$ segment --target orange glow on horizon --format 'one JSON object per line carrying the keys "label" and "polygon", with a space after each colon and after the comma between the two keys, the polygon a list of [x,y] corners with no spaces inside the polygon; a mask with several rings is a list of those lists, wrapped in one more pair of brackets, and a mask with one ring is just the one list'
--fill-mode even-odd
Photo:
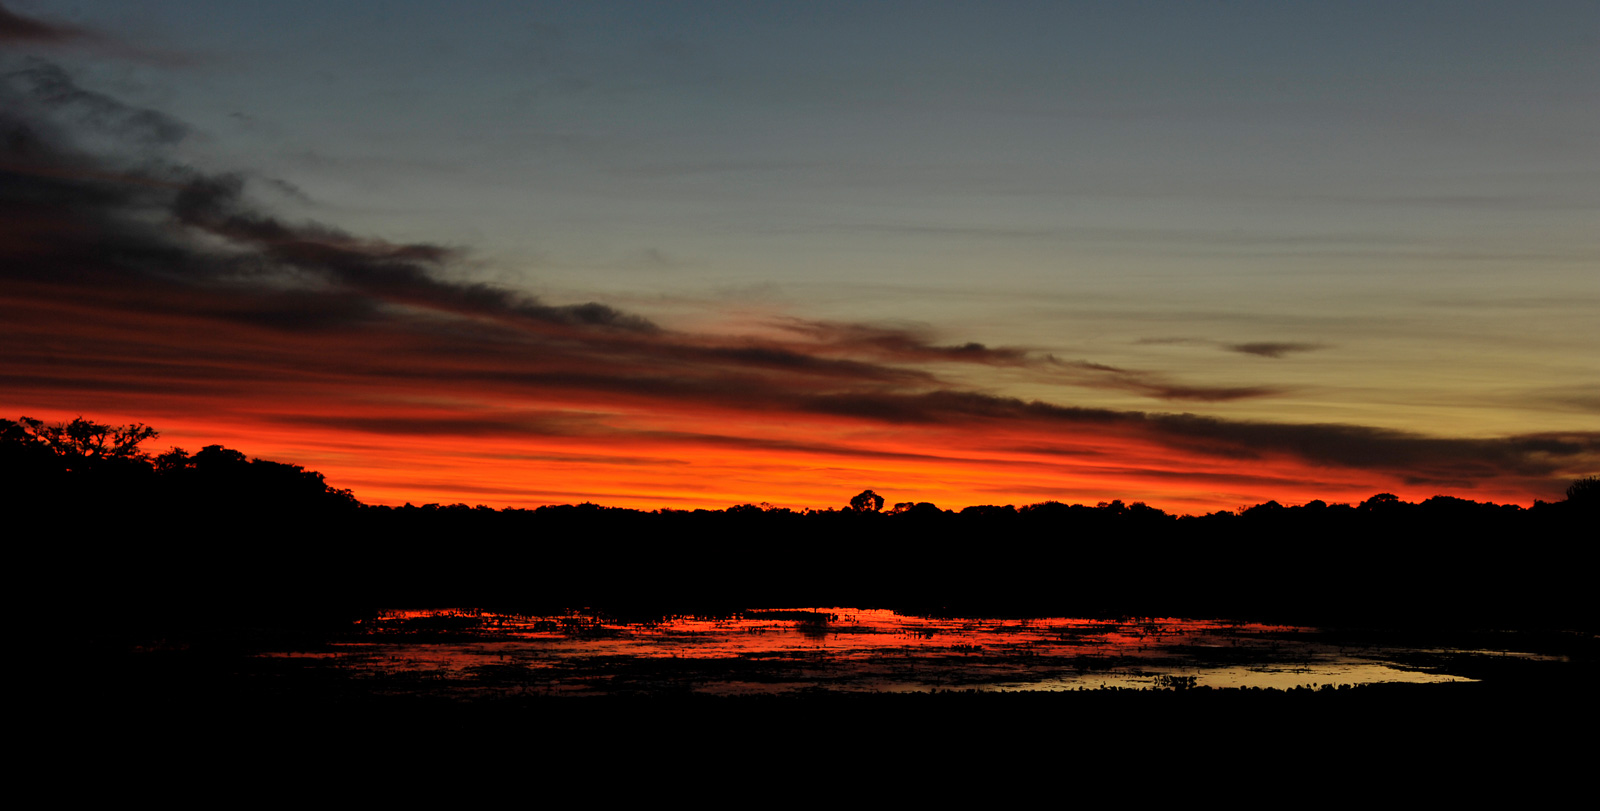
{"label": "orange glow on horizon", "polygon": [[[839,418],[788,419],[786,436],[806,438],[804,444],[761,435],[770,423],[734,413],[680,414],[636,426],[611,414],[612,431],[564,436],[397,435],[278,423],[264,417],[176,415],[169,419],[113,412],[85,412],[81,416],[109,423],[146,422],[163,433],[147,447],[155,453],[177,445],[191,452],[218,443],[255,457],[298,465],[322,473],[333,487],[351,489],[358,500],[377,505],[441,503],[525,508],[586,502],[637,509],[714,509],[759,502],[795,509],[841,508],[860,490],[873,489],[891,506],[898,502],[931,502],[946,510],[986,504],[1143,502],[1175,514],[1201,514],[1276,500],[1283,504],[1359,502],[1381,491],[1415,502],[1439,494],[1528,506],[1535,496],[1514,487],[1488,486],[1446,493],[1368,471],[1318,467],[1284,455],[1266,455],[1248,462],[1177,451],[1141,437],[1108,431],[1086,434],[1019,430],[1019,426],[867,426]],[[67,421],[81,413],[36,408],[25,415],[49,421]],[[416,413],[388,412],[390,419]]]}

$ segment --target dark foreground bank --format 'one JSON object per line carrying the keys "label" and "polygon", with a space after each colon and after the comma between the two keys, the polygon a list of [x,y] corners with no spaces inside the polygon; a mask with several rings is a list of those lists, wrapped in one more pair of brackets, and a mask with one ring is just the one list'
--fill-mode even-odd
{"label": "dark foreground bank", "polygon": [[[1026,783],[1061,783],[1058,790],[1115,780],[1134,793],[1172,789],[1174,775],[1204,773],[1246,792],[1282,784],[1350,787],[1377,774],[1459,788],[1490,776],[1520,774],[1534,762],[1559,786],[1561,764],[1592,744],[1593,696],[1585,691],[1478,683],[1442,685],[1385,685],[1325,691],[1218,690],[1002,694],[958,693],[879,695],[827,694],[775,697],[640,696],[578,699],[522,698],[467,701],[296,690],[237,694],[157,692],[142,699],[83,705],[79,750],[99,760],[158,761],[288,780],[311,774],[361,775],[374,765],[471,784],[480,779],[523,779],[541,797],[552,779],[612,792],[715,794],[728,788],[725,778],[784,792],[823,790],[841,775],[912,792],[941,792],[963,786],[1002,792]],[[1179,793],[1212,792],[1205,781]],[[644,773],[668,782],[634,783]],[[510,772],[484,765],[513,761]]]}

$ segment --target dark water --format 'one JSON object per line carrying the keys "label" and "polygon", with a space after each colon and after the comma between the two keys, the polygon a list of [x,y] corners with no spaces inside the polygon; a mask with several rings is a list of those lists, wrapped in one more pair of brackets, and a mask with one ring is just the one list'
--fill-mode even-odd
{"label": "dark water", "polygon": [[386,691],[428,691],[466,696],[492,694],[594,695],[688,693],[722,695],[812,692],[1057,691],[1106,688],[1181,689],[1196,686],[1286,688],[1390,682],[1428,683],[1470,680],[1436,664],[1448,655],[1553,659],[1527,650],[1440,650],[1362,641],[1305,627],[1175,618],[1116,620],[1061,618],[1015,619],[956,619],[907,616],[884,610],[830,608],[811,611],[751,611],[734,618],[675,617],[653,622],[612,621],[591,615],[525,616],[462,610],[394,611],[362,624],[357,636],[314,652],[276,652],[268,656],[321,659],[317,664]]}

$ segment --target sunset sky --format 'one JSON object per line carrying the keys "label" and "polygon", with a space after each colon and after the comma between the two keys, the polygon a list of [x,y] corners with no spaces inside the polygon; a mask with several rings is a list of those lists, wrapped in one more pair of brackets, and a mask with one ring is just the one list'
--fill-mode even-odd
{"label": "sunset sky", "polygon": [[1558,499],[1572,479],[1600,472],[1600,2],[648,3],[2,0],[0,41],[0,416],[149,423],[163,433],[152,450],[218,444],[320,471],[364,501],[529,506],[587,501],[627,507],[842,506],[859,490],[942,506],[1124,499],[1191,514],[1266,501],[1359,501],[1377,492],[1517,502]]}

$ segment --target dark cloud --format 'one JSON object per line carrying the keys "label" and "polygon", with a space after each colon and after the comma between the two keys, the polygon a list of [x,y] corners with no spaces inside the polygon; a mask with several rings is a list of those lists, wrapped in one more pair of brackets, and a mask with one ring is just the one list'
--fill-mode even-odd
{"label": "dark cloud", "polygon": [[0,4],[0,44],[25,52],[76,52],[126,61],[178,68],[191,66],[201,61],[191,54],[148,48],[91,28],[41,19],[16,13]]}
{"label": "dark cloud", "polygon": [[1223,402],[1271,396],[1283,393],[1282,388],[1263,386],[1237,387],[1197,386],[1177,383],[1158,373],[1125,369],[1108,365],[1084,361],[1063,361],[1046,355],[1046,361],[1061,370],[1072,373],[1072,382],[1086,387],[1126,391],[1161,400],[1201,402]]}
{"label": "dark cloud", "polygon": [[1228,351],[1271,358],[1279,358],[1289,354],[1314,351],[1327,348],[1327,344],[1308,342],[1254,342],[1230,343],[1198,338],[1172,337],[1141,338],[1134,343],[1142,345],[1195,345],[1216,346]]}
{"label": "dark cloud", "polygon": [[290,290],[264,290],[247,297],[219,304],[213,312],[222,320],[293,332],[304,332],[328,329],[375,319],[379,314],[377,305],[369,298],[355,294],[324,291]]}
{"label": "dark cloud", "polygon": [[29,42],[54,44],[89,39],[92,35],[80,28],[63,24],[51,23],[17,14],[0,5],[0,42]]}
{"label": "dark cloud", "polygon": [[1127,387],[1131,390],[1158,399],[1173,401],[1204,402],[1225,402],[1274,396],[1286,393],[1283,387],[1262,386],[1230,387],[1210,387],[1183,385],[1168,383],[1148,383],[1141,385]]}
{"label": "dark cloud", "polygon": [[[80,90],[58,67],[43,65],[7,74],[3,98],[11,109],[37,113],[30,118],[0,112],[0,165],[7,171],[7,188],[0,196],[0,208],[13,216],[9,238],[38,243],[39,252],[9,269],[16,274],[31,266],[59,283],[63,268],[100,268],[126,287],[162,280],[194,285],[251,278],[260,286],[239,297],[243,306],[229,309],[251,319],[286,326],[321,325],[337,314],[365,317],[379,304],[400,304],[481,317],[650,333],[659,329],[648,320],[595,302],[554,306],[492,285],[446,281],[442,273],[458,253],[444,246],[363,240],[318,223],[289,224],[257,211],[245,197],[245,179],[238,175],[208,175],[183,167],[160,164],[121,169],[75,152],[56,112],[69,112],[66,123],[116,134],[128,141],[166,144],[183,138],[183,126],[151,111],[127,107],[107,97]],[[302,318],[283,308],[260,308],[262,297],[304,308]],[[50,239],[52,231],[88,234],[90,242]],[[194,241],[201,233],[222,239],[224,251]],[[149,220],[149,214],[163,214],[188,232]],[[304,286],[315,281],[318,290],[287,294],[284,287]]]}
{"label": "dark cloud", "polygon": [[1433,477],[1447,471],[1470,478],[1486,478],[1497,474],[1544,475],[1558,471],[1566,461],[1600,452],[1600,433],[1576,433],[1568,435],[1533,435],[1486,439],[1454,439],[1429,437],[1413,433],[1344,424],[1285,424],[1238,422],[1185,414],[1146,416],[1159,433],[1200,450],[1235,448],[1237,453],[1255,455],[1276,452],[1287,453],[1321,464],[1348,468],[1427,472]]}
{"label": "dark cloud", "polygon": [[1123,431],[1133,435],[1150,436],[1200,454],[1250,460],[1283,453],[1325,466],[1397,472],[1427,481],[1476,480],[1507,474],[1538,477],[1554,474],[1575,462],[1600,457],[1600,432],[1528,435],[1488,439],[1437,438],[1406,432],[1344,424],[1287,424],[1229,420],[1193,415],[1069,407],[971,392],[939,391],[916,395],[854,395],[816,398],[808,404],[813,411],[904,423],[955,424],[977,421],[1025,421]]}
{"label": "dark cloud", "polygon": [[188,127],[175,119],[154,110],[129,106],[108,96],[80,88],[59,66],[46,63],[36,63],[7,75],[7,79],[21,86],[43,107],[71,115],[81,124],[130,141],[158,144],[176,143],[188,135]]}
{"label": "dark cloud", "polygon": [[855,360],[820,357],[781,347],[757,344],[748,346],[666,346],[661,349],[662,354],[688,359],[723,360],[745,366],[760,367],[862,381],[896,382],[901,384],[932,383],[936,381],[931,373]]}
{"label": "dark cloud", "polygon": [[1272,358],[1280,358],[1287,354],[1312,351],[1325,348],[1324,344],[1296,342],[1247,342],[1249,343],[1229,344],[1225,347],[1230,351]]}
{"label": "dark cloud", "polygon": [[992,348],[973,342],[955,345],[934,345],[927,334],[914,328],[881,326],[792,318],[774,319],[774,325],[784,330],[807,338],[811,343],[808,349],[814,352],[866,355],[889,361],[918,362],[950,361],[1001,366],[1024,366],[1033,362],[1028,350],[1016,348]]}
{"label": "dark cloud", "polygon": [[1158,373],[1131,370],[1084,360],[1064,361],[1049,354],[1018,347],[991,347],[975,342],[951,345],[936,345],[926,333],[917,329],[787,318],[773,322],[783,330],[810,338],[806,352],[842,352],[873,357],[890,362],[928,363],[935,362],[967,363],[1040,370],[1050,381],[1084,387],[1126,391],[1161,400],[1207,402],[1222,402],[1281,394],[1282,390],[1274,387],[1211,387],[1179,384]]}
{"label": "dark cloud", "polygon": [[200,176],[185,185],[175,197],[171,209],[177,221],[257,251],[267,259],[385,301],[421,306],[469,315],[648,332],[660,331],[651,321],[594,302],[552,307],[529,297],[486,284],[450,282],[438,278],[445,265],[458,256],[455,250],[431,244],[396,244],[358,239],[338,230],[315,224],[290,225],[252,210],[244,199],[241,176]]}

